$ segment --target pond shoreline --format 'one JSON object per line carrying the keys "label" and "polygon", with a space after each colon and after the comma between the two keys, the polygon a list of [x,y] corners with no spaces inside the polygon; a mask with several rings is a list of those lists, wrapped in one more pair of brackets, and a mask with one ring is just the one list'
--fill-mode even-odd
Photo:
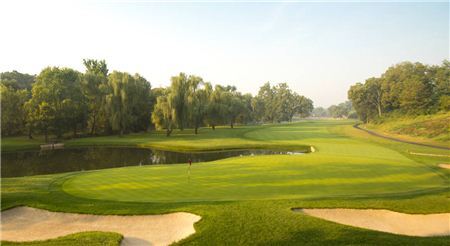
{"label": "pond shoreline", "polygon": [[127,146],[123,147],[116,146],[108,147],[103,146],[75,147],[70,146],[66,148],[48,149],[8,152],[2,153],[2,177],[18,177],[81,171],[96,170],[129,166],[162,165],[167,165],[187,163],[190,161],[194,163],[214,161],[228,158],[249,156],[272,155],[294,155],[310,153],[309,149],[299,150],[267,149],[240,149],[190,152],[167,151],[158,149]]}

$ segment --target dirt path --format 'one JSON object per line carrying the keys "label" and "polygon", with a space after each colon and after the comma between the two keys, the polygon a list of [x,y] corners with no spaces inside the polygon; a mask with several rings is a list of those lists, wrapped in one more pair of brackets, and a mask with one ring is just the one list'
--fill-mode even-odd
{"label": "dirt path", "polygon": [[303,212],[308,215],[331,221],[342,224],[379,231],[397,234],[413,236],[431,236],[450,235],[450,213],[432,214],[425,215],[419,214],[407,214],[395,212],[387,210],[369,209],[298,209],[293,211]]}
{"label": "dirt path", "polygon": [[372,135],[383,138],[399,142],[411,144],[416,145],[429,147],[433,148],[446,150],[450,150],[450,148],[449,147],[439,146],[431,144],[420,143],[416,142],[409,141],[396,138],[383,135],[376,132],[359,127],[359,124],[355,124],[353,127],[360,130],[364,131]]}
{"label": "dirt path", "polygon": [[42,240],[54,238],[74,233],[86,231],[99,231],[116,232],[121,234],[125,237],[120,245],[168,245],[173,242],[178,241],[196,232],[192,224],[200,220],[201,217],[193,214],[182,212],[160,215],[119,216],[113,215],[94,215],[54,212],[28,207],[17,207],[1,212],[1,226],[2,240],[13,241],[25,241]]}

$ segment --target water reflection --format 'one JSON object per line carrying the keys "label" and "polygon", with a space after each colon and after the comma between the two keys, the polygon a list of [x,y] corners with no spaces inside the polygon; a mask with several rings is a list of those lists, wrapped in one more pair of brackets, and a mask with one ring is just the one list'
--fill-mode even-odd
{"label": "water reflection", "polygon": [[15,152],[7,152],[1,154],[1,177],[14,177],[69,172],[74,171],[91,170],[118,167],[157,164],[163,164],[186,163],[190,158],[194,163],[198,162],[211,161],[230,157],[239,156],[267,155],[280,154],[302,154],[305,152],[297,151],[263,150],[240,150],[209,152],[177,152],[136,148],[88,147],[90,148],[71,148],[50,150]]}

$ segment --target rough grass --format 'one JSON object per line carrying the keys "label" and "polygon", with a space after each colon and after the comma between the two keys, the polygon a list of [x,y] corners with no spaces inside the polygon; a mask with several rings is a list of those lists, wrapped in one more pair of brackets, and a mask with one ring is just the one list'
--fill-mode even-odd
{"label": "rough grass", "polygon": [[50,246],[73,245],[78,245],[101,246],[110,246],[119,245],[123,237],[123,236],[117,233],[109,232],[83,232],[60,237],[55,239],[39,241],[27,242],[16,242],[2,241],[1,245],[8,246]]}
{"label": "rough grass", "polygon": [[430,143],[436,143],[442,146],[450,146],[450,112],[446,113],[441,113],[432,115],[416,116],[418,117],[409,116],[392,118],[388,118],[379,124],[366,124],[365,126],[370,129],[379,131],[383,133],[408,140]]}
{"label": "rough grass", "polygon": [[[438,163],[448,162],[450,158],[408,155],[408,151],[431,153],[446,153],[446,151],[395,142],[375,137],[351,127],[352,121],[312,121],[293,124],[213,130],[203,129],[201,136],[182,135],[175,134],[172,139],[148,134],[123,137],[134,143],[147,144],[158,144],[170,148],[193,148],[197,150],[251,145],[294,146],[314,145],[318,152],[297,156],[263,156],[234,158],[208,163],[195,163],[191,171],[191,180],[187,180],[187,165],[135,167],[86,172],[2,179],[2,209],[20,205],[26,205],[56,211],[101,214],[155,214],[179,211],[191,212],[202,216],[202,220],[195,224],[196,233],[176,245],[374,245],[446,245],[450,237],[439,237],[425,238],[402,236],[350,227],[292,212],[290,208],[377,208],[409,213],[428,213],[449,212],[448,199],[448,183],[450,171],[437,167]],[[108,143],[108,137],[99,139],[88,139],[91,143],[96,142]],[[217,139],[221,139],[210,145],[208,139]],[[81,145],[87,143],[73,142]]]}

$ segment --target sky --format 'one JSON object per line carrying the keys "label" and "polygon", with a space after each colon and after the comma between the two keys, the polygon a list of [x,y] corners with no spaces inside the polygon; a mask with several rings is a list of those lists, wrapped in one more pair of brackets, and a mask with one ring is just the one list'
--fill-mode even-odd
{"label": "sky", "polygon": [[109,69],[141,74],[155,87],[170,85],[170,77],[182,72],[197,75],[214,84],[234,85],[242,92],[255,94],[265,82],[278,83],[285,82],[295,91],[312,99],[315,106],[327,107],[347,100],[347,91],[351,85],[374,76],[380,76],[388,67],[403,61],[421,62],[428,64],[439,64],[445,59],[449,59],[449,1],[431,3],[411,2],[385,2],[337,1],[317,2],[277,1],[265,2],[249,1],[245,2],[227,1],[119,1],[98,0],[88,1],[52,1],[0,0],[0,72],[15,70],[26,73],[37,74],[47,66],[70,67],[84,72],[82,58],[105,59]]}

